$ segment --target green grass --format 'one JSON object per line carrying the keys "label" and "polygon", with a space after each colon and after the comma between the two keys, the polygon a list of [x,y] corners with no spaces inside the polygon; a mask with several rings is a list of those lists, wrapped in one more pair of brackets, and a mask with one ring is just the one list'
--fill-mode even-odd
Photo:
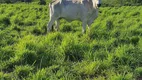
{"label": "green grass", "polygon": [[49,14],[48,5],[41,6],[36,3],[26,4],[21,3],[17,4],[0,4],[0,79],[3,80],[47,80],[59,80],[57,79],[66,80],[83,80],[81,79],[88,80],[131,80],[138,79],[142,77],[142,18],[141,20],[142,14],[142,6],[137,6],[107,7],[101,7],[99,11],[99,15],[98,17],[91,26],[90,33],[87,28],[87,33],[82,35],[81,31],[82,27],[81,26],[81,22],[77,21],[74,21],[70,23],[65,21],[66,20],[61,20],[60,31],[56,32],[55,31],[48,34],[46,34],[46,28],[49,18]]}

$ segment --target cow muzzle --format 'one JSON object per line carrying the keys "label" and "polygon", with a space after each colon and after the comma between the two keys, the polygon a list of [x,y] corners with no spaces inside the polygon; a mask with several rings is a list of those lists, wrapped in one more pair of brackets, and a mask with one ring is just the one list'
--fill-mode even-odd
{"label": "cow muzzle", "polygon": [[98,7],[102,6],[100,5],[102,4],[97,4]]}

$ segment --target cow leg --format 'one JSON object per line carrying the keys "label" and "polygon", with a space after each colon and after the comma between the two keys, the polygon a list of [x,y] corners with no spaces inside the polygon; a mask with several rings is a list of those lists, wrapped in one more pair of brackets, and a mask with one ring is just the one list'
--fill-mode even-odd
{"label": "cow leg", "polygon": [[54,23],[56,19],[53,17],[52,16],[47,26],[47,32],[50,32],[52,28],[52,26]]}
{"label": "cow leg", "polygon": [[56,31],[59,31],[59,28],[60,22],[58,18],[56,21]]}

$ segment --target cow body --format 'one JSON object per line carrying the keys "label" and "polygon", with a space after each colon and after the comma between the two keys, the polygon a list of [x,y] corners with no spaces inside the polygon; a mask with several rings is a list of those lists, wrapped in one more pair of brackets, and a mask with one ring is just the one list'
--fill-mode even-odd
{"label": "cow body", "polygon": [[78,20],[82,21],[82,32],[84,33],[86,30],[86,25],[90,26],[94,20],[96,17],[97,19],[98,12],[98,8],[97,3],[95,3],[96,0],[94,0],[94,3],[92,0],[55,0],[55,1],[49,4],[50,10],[50,20],[48,24],[47,29],[48,33],[50,31],[52,26],[55,21],[56,21],[56,28],[58,31],[59,27],[59,22],[60,18],[63,18],[67,20],[68,21]]}

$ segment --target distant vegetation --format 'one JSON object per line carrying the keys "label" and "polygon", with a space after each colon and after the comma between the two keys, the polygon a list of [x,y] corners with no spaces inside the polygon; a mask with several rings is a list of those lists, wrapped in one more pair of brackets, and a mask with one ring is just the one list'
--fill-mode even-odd
{"label": "distant vegetation", "polygon": [[90,33],[88,29],[86,34],[82,35],[81,31],[82,27],[81,26],[81,22],[77,21],[73,21],[72,23],[69,23],[64,20],[61,20],[60,31],[58,32],[52,32],[46,35],[46,26],[48,22],[49,18],[49,11],[47,5],[39,5],[36,3],[24,4],[23,2],[18,4],[0,4],[0,80],[60,80],[58,79],[65,80],[128,80],[141,79],[142,75],[142,6],[137,6],[107,7],[101,7],[99,12],[99,16],[94,22],[91,26]]}

